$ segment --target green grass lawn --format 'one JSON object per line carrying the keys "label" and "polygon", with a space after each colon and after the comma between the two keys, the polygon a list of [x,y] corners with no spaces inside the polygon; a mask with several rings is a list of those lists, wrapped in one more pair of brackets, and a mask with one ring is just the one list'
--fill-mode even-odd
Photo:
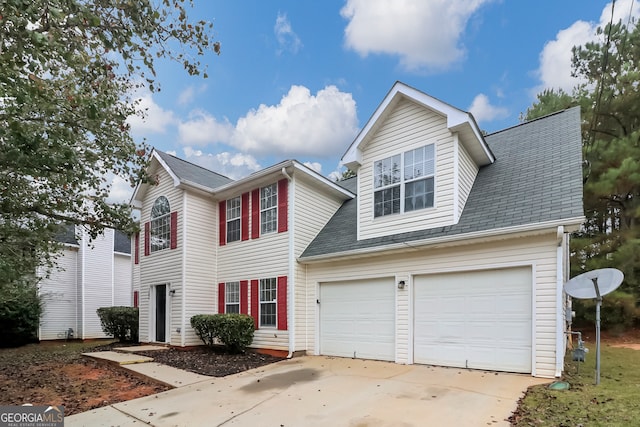
{"label": "green grass lawn", "polygon": [[595,343],[588,343],[589,352],[586,356],[586,362],[577,367],[577,362],[571,361],[571,354],[569,350],[565,362],[565,376],[561,379],[570,383],[570,389],[563,391],[551,390],[545,385],[531,387],[520,405],[513,426],[565,426],[569,427],[588,426],[640,426],[640,351],[629,349],[612,347],[606,344],[601,347],[600,385],[595,385],[595,364],[596,354]]}

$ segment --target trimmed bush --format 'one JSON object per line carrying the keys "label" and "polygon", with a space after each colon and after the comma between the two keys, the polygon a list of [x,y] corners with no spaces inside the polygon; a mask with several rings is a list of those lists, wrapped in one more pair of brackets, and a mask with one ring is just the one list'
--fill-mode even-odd
{"label": "trimmed bush", "polygon": [[37,294],[37,289],[35,285],[24,283],[12,283],[8,284],[3,284],[0,288],[0,326],[0,346],[5,347],[10,347],[22,345],[30,342],[37,341],[37,333],[39,325],[41,310],[40,300]]}
{"label": "trimmed bush", "polygon": [[244,314],[237,314],[223,313],[225,314],[201,315],[196,315],[191,318],[191,325],[200,339],[207,345],[211,346],[215,345],[217,340],[225,346],[230,352],[243,352],[253,342],[254,324],[253,318]]}
{"label": "trimmed bush", "polygon": [[[631,328],[640,317],[640,311],[636,306],[636,297],[631,294],[619,291],[615,291],[610,294],[604,296],[601,308],[601,328],[607,330],[622,331]],[[576,313],[575,323],[580,326],[595,325],[596,307],[596,299],[585,300],[573,299],[572,306]]]}
{"label": "trimmed bush", "polygon": [[102,329],[106,334],[114,336],[119,342],[138,342],[139,318],[138,307],[115,306],[116,307],[103,307],[96,310],[101,322]]}

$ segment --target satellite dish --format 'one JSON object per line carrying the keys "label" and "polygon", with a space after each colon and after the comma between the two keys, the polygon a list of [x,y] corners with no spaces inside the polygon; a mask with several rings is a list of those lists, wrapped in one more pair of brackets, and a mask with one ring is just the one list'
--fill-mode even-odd
{"label": "satellite dish", "polygon": [[596,298],[596,385],[600,383],[600,310],[602,302],[602,296],[606,295],[618,288],[624,279],[624,275],[620,270],[613,268],[604,268],[590,271],[577,276],[567,282],[564,286],[564,291],[572,297],[580,299],[591,299]]}
{"label": "satellite dish", "polygon": [[589,299],[598,298],[608,294],[618,288],[624,279],[624,275],[620,270],[613,268],[604,268],[591,271],[578,275],[567,282],[564,287],[565,292],[572,297],[580,299]]}

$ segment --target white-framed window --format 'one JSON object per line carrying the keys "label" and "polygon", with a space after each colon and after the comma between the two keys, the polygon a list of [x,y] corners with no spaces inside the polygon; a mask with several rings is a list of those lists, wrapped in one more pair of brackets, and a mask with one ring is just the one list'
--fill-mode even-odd
{"label": "white-framed window", "polygon": [[269,278],[267,279],[261,279],[259,283],[259,320],[260,318],[259,327],[276,327],[277,317],[277,282],[276,278]]}
{"label": "white-framed window", "polygon": [[170,247],[171,229],[170,207],[168,199],[164,196],[160,196],[155,201],[151,211],[150,240],[150,251],[153,252],[169,248]]}
{"label": "white-framed window", "polygon": [[234,281],[236,282],[229,282],[225,283],[225,313],[240,313],[240,282]]}
{"label": "white-framed window", "polygon": [[261,233],[263,234],[277,231],[277,217],[278,189],[277,183],[260,188],[260,213]]}
{"label": "white-framed window", "polygon": [[230,242],[239,241],[241,237],[241,197],[240,196],[227,200],[226,205],[226,242]]}
{"label": "white-framed window", "polygon": [[432,207],[434,206],[434,184],[435,168],[434,143],[399,154],[374,162],[374,217],[378,217]]}

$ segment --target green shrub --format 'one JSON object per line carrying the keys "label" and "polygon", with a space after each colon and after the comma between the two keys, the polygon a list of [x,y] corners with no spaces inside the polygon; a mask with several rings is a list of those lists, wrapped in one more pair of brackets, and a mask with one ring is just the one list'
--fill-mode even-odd
{"label": "green shrub", "polygon": [[[603,297],[600,316],[601,318],[601,328],[607,330],[623,330],[631,328],[640,317],[640,311],[636,306],[636,299],[634,295],[620,291],[616,291]],[[573,309],[576,313],[575,323],[580,326],[595,325],[596,315],[596,299],[591,299],[585,300],[573,299]]]}
{"label": "green shrub", "polygon": [[253,342],[254,324],[253,318],[244,314],[226,314],[200,315],[196,315],[191,318],[191,325],[200,339],[208,346],[212,346],[216,343],[216,339],[226,347],[230,352],[243,352]]}
{"label": "green shrub", "polygon": [[0,330],[0,346],[5,347],[10,347],[22,345],[37,340],[37,333],[39,325],[41,310],[40,300],[37,293],[37,289],[34,284],[22,283],[5,283],[0,288]]}
{"label": "green shrub", "polygon": [[137,307],[114,306],[116,307],[104,307],[96,309],[101,322],[102,329],[106,334],[111,335],[121,342],[138,342],[139,314]]}

